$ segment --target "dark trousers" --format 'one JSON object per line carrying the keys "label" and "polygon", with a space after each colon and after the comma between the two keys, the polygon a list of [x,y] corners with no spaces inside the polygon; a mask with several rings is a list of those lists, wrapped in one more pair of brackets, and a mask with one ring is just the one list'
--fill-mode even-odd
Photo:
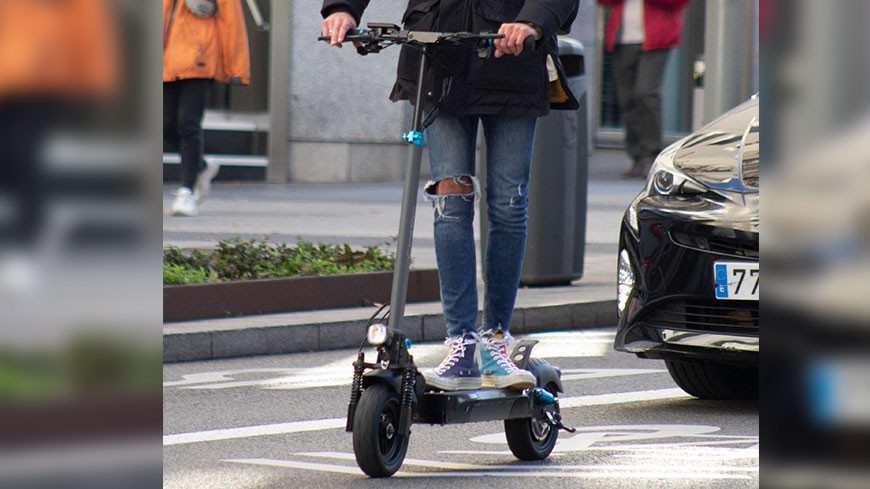
{"label": "dark trousers", "polygon": [[31,248],[35,243],[42,229],[48,189],[42,168],[43,164],[40,154],[43,150],[48,135],[57,124],[60,117],[64,110],[61,102],[44,100],[20,100],[0,102],[0,198],[12,204],[12,212],[7,220],[5,215],[0,222],[0,253],[7,246],[20,246]]}
{"label": "dark trousers", "polygon": [[613,66],[617,92],[617,97],[625,130],[625,144],[628,155],[635,161],[645,157],[655,158],[662,148],[661,109],[661,88],[664,70],[670,49],[662,49],[643,51],[640,44],[615,45],[613,53]]}
{"label": "dark trousers", "polygon": [[163,83],[163,128],[164,151],[179,152],[181,159],[181,182],[182,186],[193,189],[197,174],[206,166],[203,159],[204,143],[202,120],[205,108],[213,82],[211,79],[187,79]]}

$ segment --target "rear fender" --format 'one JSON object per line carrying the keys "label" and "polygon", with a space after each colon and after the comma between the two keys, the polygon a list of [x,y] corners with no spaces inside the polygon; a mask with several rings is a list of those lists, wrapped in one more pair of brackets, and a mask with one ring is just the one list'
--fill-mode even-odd
{"label": "rear fender", "polygon": [[516,343],[513,349],[510,356],[516,365],[522,369],[532,372],[536,376],[538,386],[545,387],[551,384],[555,385],[558,392],[564,392],[561,380],[561,371],[544,360],[531,357],[531,352],[535,345],[539,343],[537,340],[521,340]]}

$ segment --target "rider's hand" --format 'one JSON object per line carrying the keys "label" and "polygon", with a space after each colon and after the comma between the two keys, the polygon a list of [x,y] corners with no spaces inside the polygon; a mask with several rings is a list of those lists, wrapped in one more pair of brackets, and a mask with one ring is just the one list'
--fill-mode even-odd
{"label": "rider's hand", "polygon": [[530,36],[534,38],[538,33],[531,25],[524,23],[503,23],[499,29],[498,34],[505,34],[505,37],[494,41],[495,50],[494,57],[499,58],[506,54],[518,55],[522,53],[524,42]]}
{"label": "rider's hand", "polygon": [[339,48],[341,48],[346,34],[348,31],[357,27],[356,22],[351,14],[345,11],[337,11],[325,18],[322,25],[322,36],[330,36],[330,44]]}

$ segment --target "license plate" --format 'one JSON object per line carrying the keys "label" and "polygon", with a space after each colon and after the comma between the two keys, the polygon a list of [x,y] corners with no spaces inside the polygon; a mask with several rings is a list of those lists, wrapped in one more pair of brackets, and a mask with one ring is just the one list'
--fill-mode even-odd
{"label": "license plate", "polygon": [[725,262],[719,261],[714,263],[715,295],[718,300],[759,300],[759,264],[755,262]]}

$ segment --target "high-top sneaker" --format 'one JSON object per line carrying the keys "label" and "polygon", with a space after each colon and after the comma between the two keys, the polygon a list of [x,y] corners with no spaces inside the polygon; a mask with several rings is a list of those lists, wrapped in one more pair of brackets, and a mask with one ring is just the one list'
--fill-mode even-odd
{"label": "high-top sneaker", "polygon": [[438,367],[431,369],[420,369],[427,386],[448,391],[477,389],[481,388],[481,374],[475,359],[475,355],[477,347],[477,336],[471,333],[467,333],[461,336],[447,338],[446,344],[450,345],[450,350],[447,356]]}
{"label": "high-top sneaker", "polygon": [[537,382],[535,377],[531,372],[518,368],[508,356],[508,350],[512,337],[500,330],[496,331],[490,330],[483,333],[481,337],[481,348],[480,353],[481,357],[480,368],[482,376],[482,386],[490,388],[512,388],[521,389],[534,387]]}

